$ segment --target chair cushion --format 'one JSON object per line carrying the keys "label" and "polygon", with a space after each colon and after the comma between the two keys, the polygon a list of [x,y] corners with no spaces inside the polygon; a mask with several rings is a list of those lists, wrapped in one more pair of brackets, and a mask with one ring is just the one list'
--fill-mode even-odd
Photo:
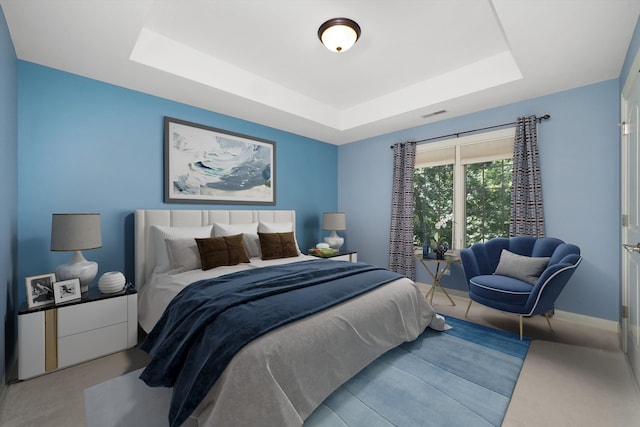
{"label": "chair cushion", "polygon": [[525,305],[531,293],[534,288],[528,283],[521,280],[506,276],[497,275],[482,275],[473,277],[469,281],[469,288],[470,294],[474,294],[480,296],[485,299],[495,301],[501,304],[523,306]]}
{"label": "chair cushion", "polygon": [[549,263],[550,257],[532,257],[515,254],[503,248],[499,262],[494,274],[497,275],[507,276],[521,280],[534,286],[539,277]]}

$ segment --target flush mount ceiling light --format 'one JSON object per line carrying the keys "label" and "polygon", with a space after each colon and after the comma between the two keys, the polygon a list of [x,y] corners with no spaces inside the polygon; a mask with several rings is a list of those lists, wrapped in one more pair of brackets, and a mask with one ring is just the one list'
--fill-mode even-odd
{"label": "flush mount ceiling light", "polygon": [[346,18],[333,18],[323,23],[318,30],[318,36],[321,41],[329,50],[340,53],[345,51],[352,47],[359,38],[361,33],[360,26],[353,20]]}

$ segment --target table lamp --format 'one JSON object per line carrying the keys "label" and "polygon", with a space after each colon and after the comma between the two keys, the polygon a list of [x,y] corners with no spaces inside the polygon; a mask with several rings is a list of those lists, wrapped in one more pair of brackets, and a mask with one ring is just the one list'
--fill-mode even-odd
{"label": "table lamp", "polygon": [[102,247],[100,219],[100,213],[87,213],[85,214],[53,214],[52,219],[51,244],[51,251],[73,251],[74,254],[69,263],[58,266],[56,270],[56,277],[59,281],[78,278],[81,286],[81,292],[87,292],[89,285],[97,275],[98,267],[96,262],[86,260],[80,251],[94,249]]}
{"label": "table lamp", "polygon": [[340,249],[344,242],[343,238],[337,235],[336,231],[346,230],[346,218],[344,213],[340,212],[324,212],[323,215],[323,230],[328,230],[333,232],[327,237],[323,240],[332,248],[338,250]]}

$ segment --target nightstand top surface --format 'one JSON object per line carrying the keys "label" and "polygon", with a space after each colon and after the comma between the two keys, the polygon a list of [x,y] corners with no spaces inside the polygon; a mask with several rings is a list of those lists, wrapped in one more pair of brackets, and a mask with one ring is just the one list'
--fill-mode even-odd
{"label": "nightstand top surface", "polygon": [[331,255],[324,256],[320,256],[308,251],[305,253],[308,255],[320,258],[331,258],[340,256],[349,255],[357,253],[357,251],[353,251],[344,249],[342,249],[337,252]]}
{"label": "nightstand top surface", "polygon": [[88,291],[88,292],[82,294],[81,298],[63,303],[59,304],[52,304],[44,306],[39,306],[28,310],[27,305],[25,301],[20,308],[18,314],[25,314],[48,310],[55,308],[67,307],[73,305],[102,300],[127,295],[136,294],[137,292],[135,286],[131,283],[127,283],[124,288],[124,289],[118,292],[106,294],[100,292],[97,285],[90,285]]}

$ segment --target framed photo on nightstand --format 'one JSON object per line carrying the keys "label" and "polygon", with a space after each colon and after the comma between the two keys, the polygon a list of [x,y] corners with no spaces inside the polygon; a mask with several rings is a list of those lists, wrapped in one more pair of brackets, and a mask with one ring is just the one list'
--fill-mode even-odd
{"label": "framed photo on nightstand", "polygon": [[29,309],[41,306],[49,305],[54,303],[54,299],[53,284],[56,280],[55,272],[41,275],[26,277],[25,279],[27,302]]}
{"label": "framed photo on nightstand", "polygon": [[53,285],[54,296],[55,304],[61,303],[74,300],[81,298],[81,289],[79,279],[76,278],[57,282],[56,281]]}

